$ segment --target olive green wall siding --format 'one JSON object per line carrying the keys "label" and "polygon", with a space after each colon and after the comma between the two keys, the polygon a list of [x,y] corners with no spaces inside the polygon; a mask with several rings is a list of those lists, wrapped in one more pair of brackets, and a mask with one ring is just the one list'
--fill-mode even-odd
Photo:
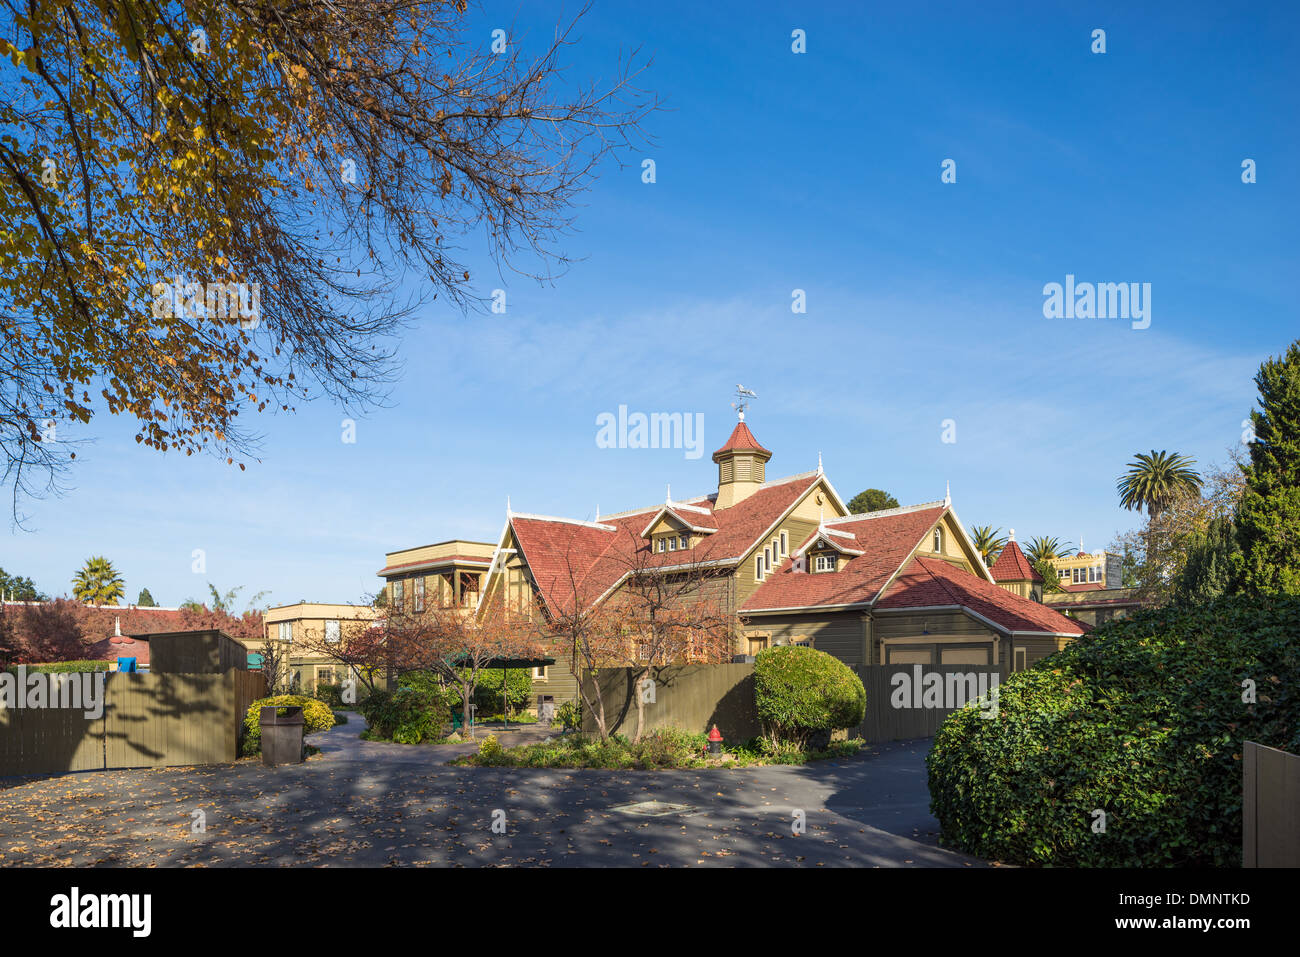
{"label": "olive green wall siding", "polygon": [[793,644],[808,640],[813,648],[827,653],[852,666],[866,663],[863,657],[866,649],[867,623],[861,612],[832,612],[817,614],[766,616],[750,616],[744,630],[746,638],[766,638],[768,647],[780,644]]}

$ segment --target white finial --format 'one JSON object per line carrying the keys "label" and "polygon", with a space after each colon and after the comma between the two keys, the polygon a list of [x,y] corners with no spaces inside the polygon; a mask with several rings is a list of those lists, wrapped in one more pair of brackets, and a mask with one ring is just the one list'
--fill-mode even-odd
{"label": "white finial", "polygon": [[512,511],[510,497],[508,494],[507,499],[507,509],[506,509],[508,517],[512,515]]}
{"label": "white finial", "polygon": [[1081,533],[1079,544],[1079,550],[1081,554],[1085,552],[1083,537]]}
{"label": "white finial", "polygon": [[598,523],[600,514],[599,504],[597,502],[595,513],[595,519]]}
{"label": "white finial", "polygon": [[819,475],[823,474],[822,452],[819,449],[818,456],[818,461],[817,472]]}
{"label": "white finial", "polygon": [[671,504],[672,501],[671,496],[671,486],[669,482],[667,487],[665,504]]}
{"label": "white finial", "polygon": [[1009,531],[1009,541],[1014,543],[1015,539],[1015,531],[1012,527]]}
{"label": "white finial", "polygon": [[946,482],[946,487],[945,498],[944,502],[945,506],[951,505],[950,482]]}

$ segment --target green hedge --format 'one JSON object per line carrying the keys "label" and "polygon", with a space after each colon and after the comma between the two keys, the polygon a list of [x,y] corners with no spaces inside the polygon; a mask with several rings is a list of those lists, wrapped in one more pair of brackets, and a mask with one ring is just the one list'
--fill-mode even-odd
{"label": "green hedge", "polygon": [[[953,712],[940,728],[928,760],[931,810],[939,821],[945,842],[986,858],[1031,865],[1104,866],[1238,867],[1241,863],[1242,743],[1248,740],[1300,754],[1300,598],[1251,599],[1231,598],[1193,607],[1156,609],[1099,627],[1026,672],[1016,673],[1000,686],[997,718],[984,719],[976,708]],[[1243,681],[1254,682],[1256,703],[1243,702]],[[1097,809],[1105,813],[1105,833],[1094,832]]]}
{"label": "green hedge", "polygon": [[260,754],[260,719],[262,707],[274,705],[278,707],[299,706],[303,708],[304,735],[319,731],[327,730],[335,725],[334,716],[328,705],[312,696],[284,694],[265,698],[254,701],[247,710],[244,720],[245,736],[243,744],[243,753],[247,756]]}
{"label": "green hedge", "polygon": [[[484,669],[478,673],[474,694],[474,701],[477,707],[477,713],[488,714],[496,714],[501,712],[503,697],[502,691],[503,673],[501,669]],[[531,702],[533,688],[530,670],[522,668],[505,670],[506,697],[510,707],[510,713],[514,714],[527,708]]]}
{"label": "green hedge", "polygon": [[368,723],[368,737],[408,744],[413,744],[440,739],[446,726],[451,723],[450,710],[443,696],[437,693],[403,686],[395,692],[376,690],[359,708]]}
{"label": "green hedge", "polygon": [[865,717],[866,695],[861,680],[842,662],[830,655],[811,648],[795,646],[781,646],[763,650],[756,656],[754,675],[757,712],[771,740],[788,742],[803,746],[814,733],[856,727]]}
{"label": "green hedge", "polygon": [[[78,660],[62,662],[39,664],[28,664],[24,666],[27,673],[67,673],[106,672],[115,668],[116,662],[99,660]],[[12,665],[5,669],[16,674],[17,665]]]}

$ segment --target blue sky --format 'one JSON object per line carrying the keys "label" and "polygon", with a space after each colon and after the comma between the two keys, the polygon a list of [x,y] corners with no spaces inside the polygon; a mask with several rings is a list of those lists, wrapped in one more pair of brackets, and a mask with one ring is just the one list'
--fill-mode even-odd
{"label": "blue sky", "polygon": [[[1095,551],[1138,520],[1118,507],[1114,482],[1134,453],[1156,447],[1223,463],[1255,398],[1252,374],[1300,334],[1295,301],[1300,18],[1296,4],[1204,5],[959,4],[825,5],[791,14],[787,3],[627,4],[598,0],[569,59],[574,78],[610,76],[618,53],[640,45],[656,59],[645,79],[669,107],[649,122],[657,142],[623,169],[607,165],[560,246],[579,261],[552,286],[502,279],[478,258],[479,291],[507,288],[508,313],[467,316],[430,304],[402,342],[403,371],[389,406],[359,418],[355,444],[341,442],[342,411],[322,403],[259,420],[264,452],[242,473],[213,459],[161,455],[135,446],[131,423],[95,420],[66,496],[24,504],[32,531],[11,530],[0,549],[0,565],[59,595],[88,555],[107,554],[125,577],[130,599],[145,585],[162,605],[205,595],[207,583],[269,592],[269,602],[356,600],[376,589],[385,551],[457,537],[496,539],[509,495],[515,510],[578,517],[625,509],[713,490],[717,476],[707,454],[725,440],[735,420],[730,394],[738,381],[758,392],[747,421],[773,454],[769,477],[815,469],[818,454],[844,497],[874,485],[909,503],[942,498],[947,480],[964,523],[1016,527],[1018,539],[1048,533]],[[1070,274],[1080,281],[1151,283],[1151,328],[1135,331],[1124,320],[1043,318],[1043,285]],[[705,451],[597,448],[596,417],[623,405],[633,411],[703,413]],[[475,11],[474,31],[511,26],[527,50],[544,44],[558,5]],[[641,183],[641,158],[655,159],[657,182]],[[791,290],[806,290],[807,313],[791,313]],[[1244,158],[1256,160],[1258,183],[1240,182]],[[807,53],[790,52],[793,29],[806,30]],[[941,163],[956,160],[957,183],[940,183]],[[1090,52],[1093,29],[1106,30],[1106,53]],[[957,442],[941,442],[942,420],[955,420]],[[206,551],[206,573],[190,570],[196,548]]]}

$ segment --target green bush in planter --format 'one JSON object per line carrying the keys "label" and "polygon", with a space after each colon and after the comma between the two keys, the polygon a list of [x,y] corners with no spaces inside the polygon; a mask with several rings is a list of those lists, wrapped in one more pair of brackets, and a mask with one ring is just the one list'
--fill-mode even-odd
{"label": "green bush in planter", "polygon": [[451,722],[450,711],[442,694],[402,686],[396,691],[377,690],[358,708],[366,719],[372,736],[399,743],[412,744],[441,739],[444,728]]}
{"label": "green bush in planter", "polygon": [[[1029,670],[1013,675],[1000,686],[997,717],[985,720],[977,709],[955,711],[941,726],[928,759],[931,806],[947,843],[986,858],[1028,865],[1220,867],[1241,866],[1242,752],[1246,740],[1300,754],[1300,598],[1221,599],[1199,606],[1155,609],[1101,626]],[[1093,831],[1097,810],[1105,813],[1105,832]]]}
{"label": "green bush in planter", "polygon": [[756,709],[770,740],[790,742],[802,747],[814,733],[856,727],[865,717],[866,695],[861,680],[842,662],[830,655],[811,648],[795,646],[780,646],[763,650],[756,656],[754,674]]}
{"label": "green bush in planter", "polygon": [[327,704],[313,697],[285,694],[265,698],[254,701],[247,710],[244,720],[245,735],[243,745],[243,752],[245,756],[260,754],[260,720],[262,707],[274,705],[278,707],[299,706],[303,708],[304,735],[319,731],[327,730],[335,725],[334,716]]}

